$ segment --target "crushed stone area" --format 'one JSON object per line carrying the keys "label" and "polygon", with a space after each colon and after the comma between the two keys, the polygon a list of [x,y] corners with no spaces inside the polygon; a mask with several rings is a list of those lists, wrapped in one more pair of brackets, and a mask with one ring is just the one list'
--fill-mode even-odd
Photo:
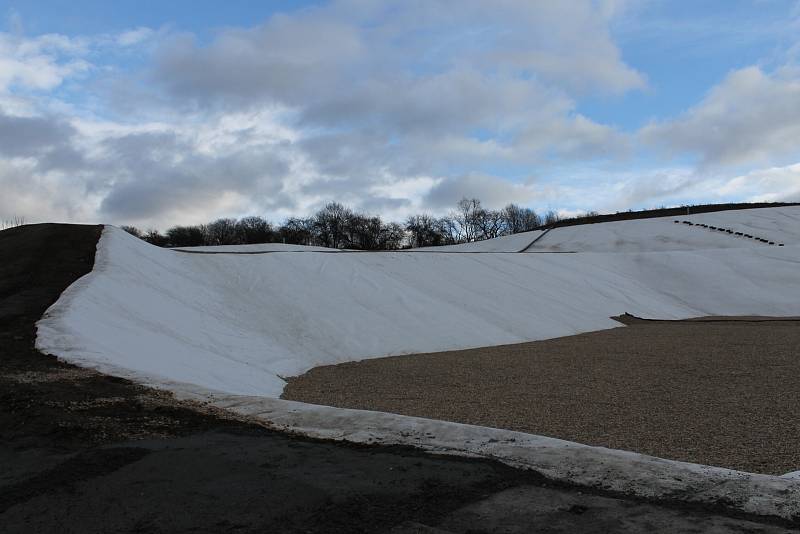
{"label": "crushed stone area", "polygon": [[665,458],[768,474],[782,474],[800,468],[800,329],[800,318],[720,317],[683,321],[651,321],[625,316],[617,318],[628,327],[528,343],[437,353],[406,355],[314,368],[300,377],[290,378],[282,398],[309,403],[386,412],[515,430],[594,445],[633,451]]}

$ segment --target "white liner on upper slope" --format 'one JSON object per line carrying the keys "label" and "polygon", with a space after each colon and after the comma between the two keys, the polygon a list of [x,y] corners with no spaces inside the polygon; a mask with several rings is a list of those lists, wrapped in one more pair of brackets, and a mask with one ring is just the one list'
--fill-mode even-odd
{"label": "white liner on upper slope", "polygon": [[630,252],[760,247],[769,246],[756,240],[695,226],[674,223],[675,220],[712,225],[786,244],[800,244],[800,207],[782,207],[725,211],[700,214],[571,226],[556,228],[536,243],[531,252],[551,251],[556,252],[574,251],[583,252]]}
{"label": "white liner on upper slope", "polygon": [[412,251],[423,252],[518,252],[530,245],[533,240],[542,235],[543,231],[539,230],[535,231],[527,232],[474,242],[461,244],[411,249]]}
{"label": "white liner on upper slope", "polygon": [[619,326],[608,317],[626,312],[653,318],[682,318],[707,315],[800,315],[800,248],[795,246],[636,253],[531,254],[437,254],[398,252],[345,254],[309,253],[305,254],[221,255],[188,254],[153,247],[113,227],[106,227],[99,243],[94,271],[69,288],[39,323],[38,348],[74,362],[164,386],[180,381],[229,394],[279,396],[285,383],[279,376],[297,375],[315,366],[381,356],[505,344],[555,337]]}
{"label": "white liner on upper slope", "polygon": [[[627,221],[591,224],[557,228],[550,232],[533,246],[528,252],[635,252],[724,248],[761,247],[766,245],[758,241],[715,231],[681,224],[674,224],[674,220],[702,223],[726,228],[788,244],[800,244],[800,207],[782,207],[745,210],[733,210],[692,215],[684,215]],[[460,252],[512,253],[522,251],[544,233],[540,230],[475,242],[444,246],[409,249],[414,252]],[[313,251],[336,252],[341,250],[322,247],[272,243],[267,244],[184,247],[177,249],[192,252],[226,252],[251,253],[284,251],[305,252]]]}

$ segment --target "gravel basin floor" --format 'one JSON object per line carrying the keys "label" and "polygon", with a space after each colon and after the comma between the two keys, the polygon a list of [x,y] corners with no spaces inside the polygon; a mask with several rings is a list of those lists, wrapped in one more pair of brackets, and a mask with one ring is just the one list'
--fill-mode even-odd
{"label": "gravel basin floor", "polygon": [[683,321],[648,321],[625,315],[618,318],[626,327],[536,342],[435,353],[396,356],[315,368],[301,376],[290,378],[282,398],[323,405],[388,412],[514,430],[673,459],[768,474],[780,474],[800,469],[800,318],[714,317]]}

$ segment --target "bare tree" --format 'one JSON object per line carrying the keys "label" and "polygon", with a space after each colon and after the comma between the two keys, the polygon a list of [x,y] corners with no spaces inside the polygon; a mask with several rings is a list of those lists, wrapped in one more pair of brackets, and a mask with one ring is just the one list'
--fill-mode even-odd
{"label": "bare tree", "polygon": [[505,218],[502,212],[494,210],[488,210],[481,208],[475,212],[475,224],[477,228],[476,239],[491,239],[507,234],[507,227]]}
{"label": "bare tree", "polygon": [[514,234],[533,230],[542,225],[542,220],[534,211],[529,208],[524,208],[512,203],[506,206],[502,211],[508,233]]}
{"label": "bare tree", "polygon": [[256,244],[269,242],[275,240],[275,233],[272,227],[271,223],[260,217],[256,216],[250,216],[240,219],[236,224],[235,230],[237,235],[237,239],[240,243],[247,244]]}
{"label": "bare tree", "polygon": [[149,243],[156,246],[163,247],[168,246],[168,238],[155,229],[149,229],[144,233],[142,238]]}
{"label": "bare tree", "polygon": [[353,212],[348,208],[337,202],[331,202],[326,205],[314,215],[313,219],[314,223],[314,233],[318,240],[320,245],[332,248],[338,248],[346,246],[346,228],[348,220],[353,216]]}
{"label": "bare tree", "polygon": [[482,211],[480,200],[475,198],[469,199],[465,197],[458,202],[456,211],[451,216],[452,221],[455,223],[454,228],[457,236],[457,240],[461,242],[471,242],[476,240],[480,234],[480,229],[478,220]]}
{"label": "bare tree", "polygon": [[348,248],[364,250],[379,250],[396,249],[401,246],[405,238],[405,232],[401,226],[395,223],[384,224],[379,216],[371,216],[346,210],[343,230],[343,234],[338,246]]}
{"label": "bare tree", "polygon": [[237,223],[236,219],[230,218],[220,218],[211,223],[206,226],[206,245],[230,245],[239,244],[236,228]]}
{"label": "bare tree", "polygon": [[551,226],[555,224],[561,220],[561,217],[555,211],[551,209],[545,214],[544,221],[545,226]]}
{"label": "bare tree", "polygon": [[409,216],[406,220],[405,228],[409,233],[409,239],[411,247],[419,247],[436,246],[444,244],[447,239],[445,235],[444,227],[438,219],[426,214]]}
{"label": "bare tree", "polygon": [[294,217],[286,220],[284,224],[277,231],[279,238],[285,243],[304,245],[309,245],[314,244],[315,240],[314,235],[314,221],[310,218],[298,218]]}
{"label": "bare tree", "polygon": [[202,225],[195,225],[193,226],[175,226],[167,230],[166,237],[171,247],[186,247],[201,246],[208,243],[208,239],[206,227]]}
{"label": "bare tree", "polygon": [[347,214],[344,230],[345,238],[342,247],[366,250],[377,250],[381,248],[381,232],[383,228],[383,223],[379,217],[370,217],[352,212]]}
{"label": "bare tree", "polygon": [[447,216],[438,218],[426,214],[414,215],[407,218],[404,225],[384,222],[380,217],[356,212],[337,202],[330,202],[312,216],[305,218],[290,218],[277,228],[263,217],[251,216],[240,219],[220,218],[206,225],[174,226],[163,235],[156,230],[141,231],[134,227],[123,227],[126,231],[158,246],[182,246],[248,244],[263,243],[278,240],[288,243],[306,245],[318,245],[334,248],[351,248],[367,250],[391,250],[406,246],[418,247],[435,246],[489,239],[505,235],[533,230],[543,224],[552,225],[562,219],[551,209],[543,220],[533,210],[511,203],[501,210],[484,209],[479,199],[463,197],[457,204],[456,209]]}
{"label": "bare tree", "polygon": [[382,225],[381,229],[379,245],[379,249],[384,250],[396,250],[402,248],[406,240],[406,233],[403,227],[397,223],[390,223]]}
{"label": "bare tree", "polygon": [[131,235],[138,238],[142,238],[142,232],[136,227],[134,226],[124,225],[119,228]]}
{"label": "bare tree", "polygon": [[461,242],[461,239],[459,229],[459,225],[452,216],[448,215],[440,218],[436,220],[438,230],[444,238],[444,242],[441,244],[455,244]]}

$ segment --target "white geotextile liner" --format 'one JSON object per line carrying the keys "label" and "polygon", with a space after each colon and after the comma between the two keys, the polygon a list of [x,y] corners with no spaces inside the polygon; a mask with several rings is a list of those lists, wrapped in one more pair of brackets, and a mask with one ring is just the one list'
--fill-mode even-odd
{"label": "white geotextile liner", "polygon": [[[391,355],[448,350],[513,343],[557,337],[620,326],[608,317],[628,312],[643,317],[673,319],[709,315],[800,315],[800,248],[796,245],[626,253],[530,254],[451,254],[396,252],[363,253],[277,252],[260,255],[190,254],[154,247],[114,227],[106,227],[99,242],[95,270],[67,290],[39,324],[37,348],[75,362],[118,374],[122,371],[150,384],[188,383],[231,394],[279,397],[285,382],[280,377],[301,374],[314,366]],[[693,239],[708,234],[711,247],[719,236],[691,228],[682,228]],[[631,220],[628,235],[648,226]],[[673,231],[672,219],[659,219],[661,225]]]}
{"label": "white geotextile liner", "polygon": [[[69,287],[38,324],[37,348],[72,362],[151,384],[268,422],[276,427],[315,437],[373,443],[404,443],[435,452],[489,457],[544,473],[551,478],[640,495],[713,503],[721,501],[746,512],[793,518],[800,512],[800,482],[793,478],[770,477],[677,462],[509,431],[365,411],[323,407],[278,400],[286,376],[299,374],[317,365],[396,354],[438,351],[543,339],[619,326],[608,317],[624,313],[667,319],[712,315],[800,316],[800,208],[702,214],[704,223],[754,228],[788,246],[766,246],[672,222],[672,218],[596,225],[582,230],[555,229],[541,240],[542,246],[580,246],[607,251],[570,254],[456,254],[400,252],[379,253],[271,252],[263,255],[189,254],[153,247],[112,226],[104,228],[93,271]],[[526,244],[527,235],[473,246],[480,252],[502,252]]]}

